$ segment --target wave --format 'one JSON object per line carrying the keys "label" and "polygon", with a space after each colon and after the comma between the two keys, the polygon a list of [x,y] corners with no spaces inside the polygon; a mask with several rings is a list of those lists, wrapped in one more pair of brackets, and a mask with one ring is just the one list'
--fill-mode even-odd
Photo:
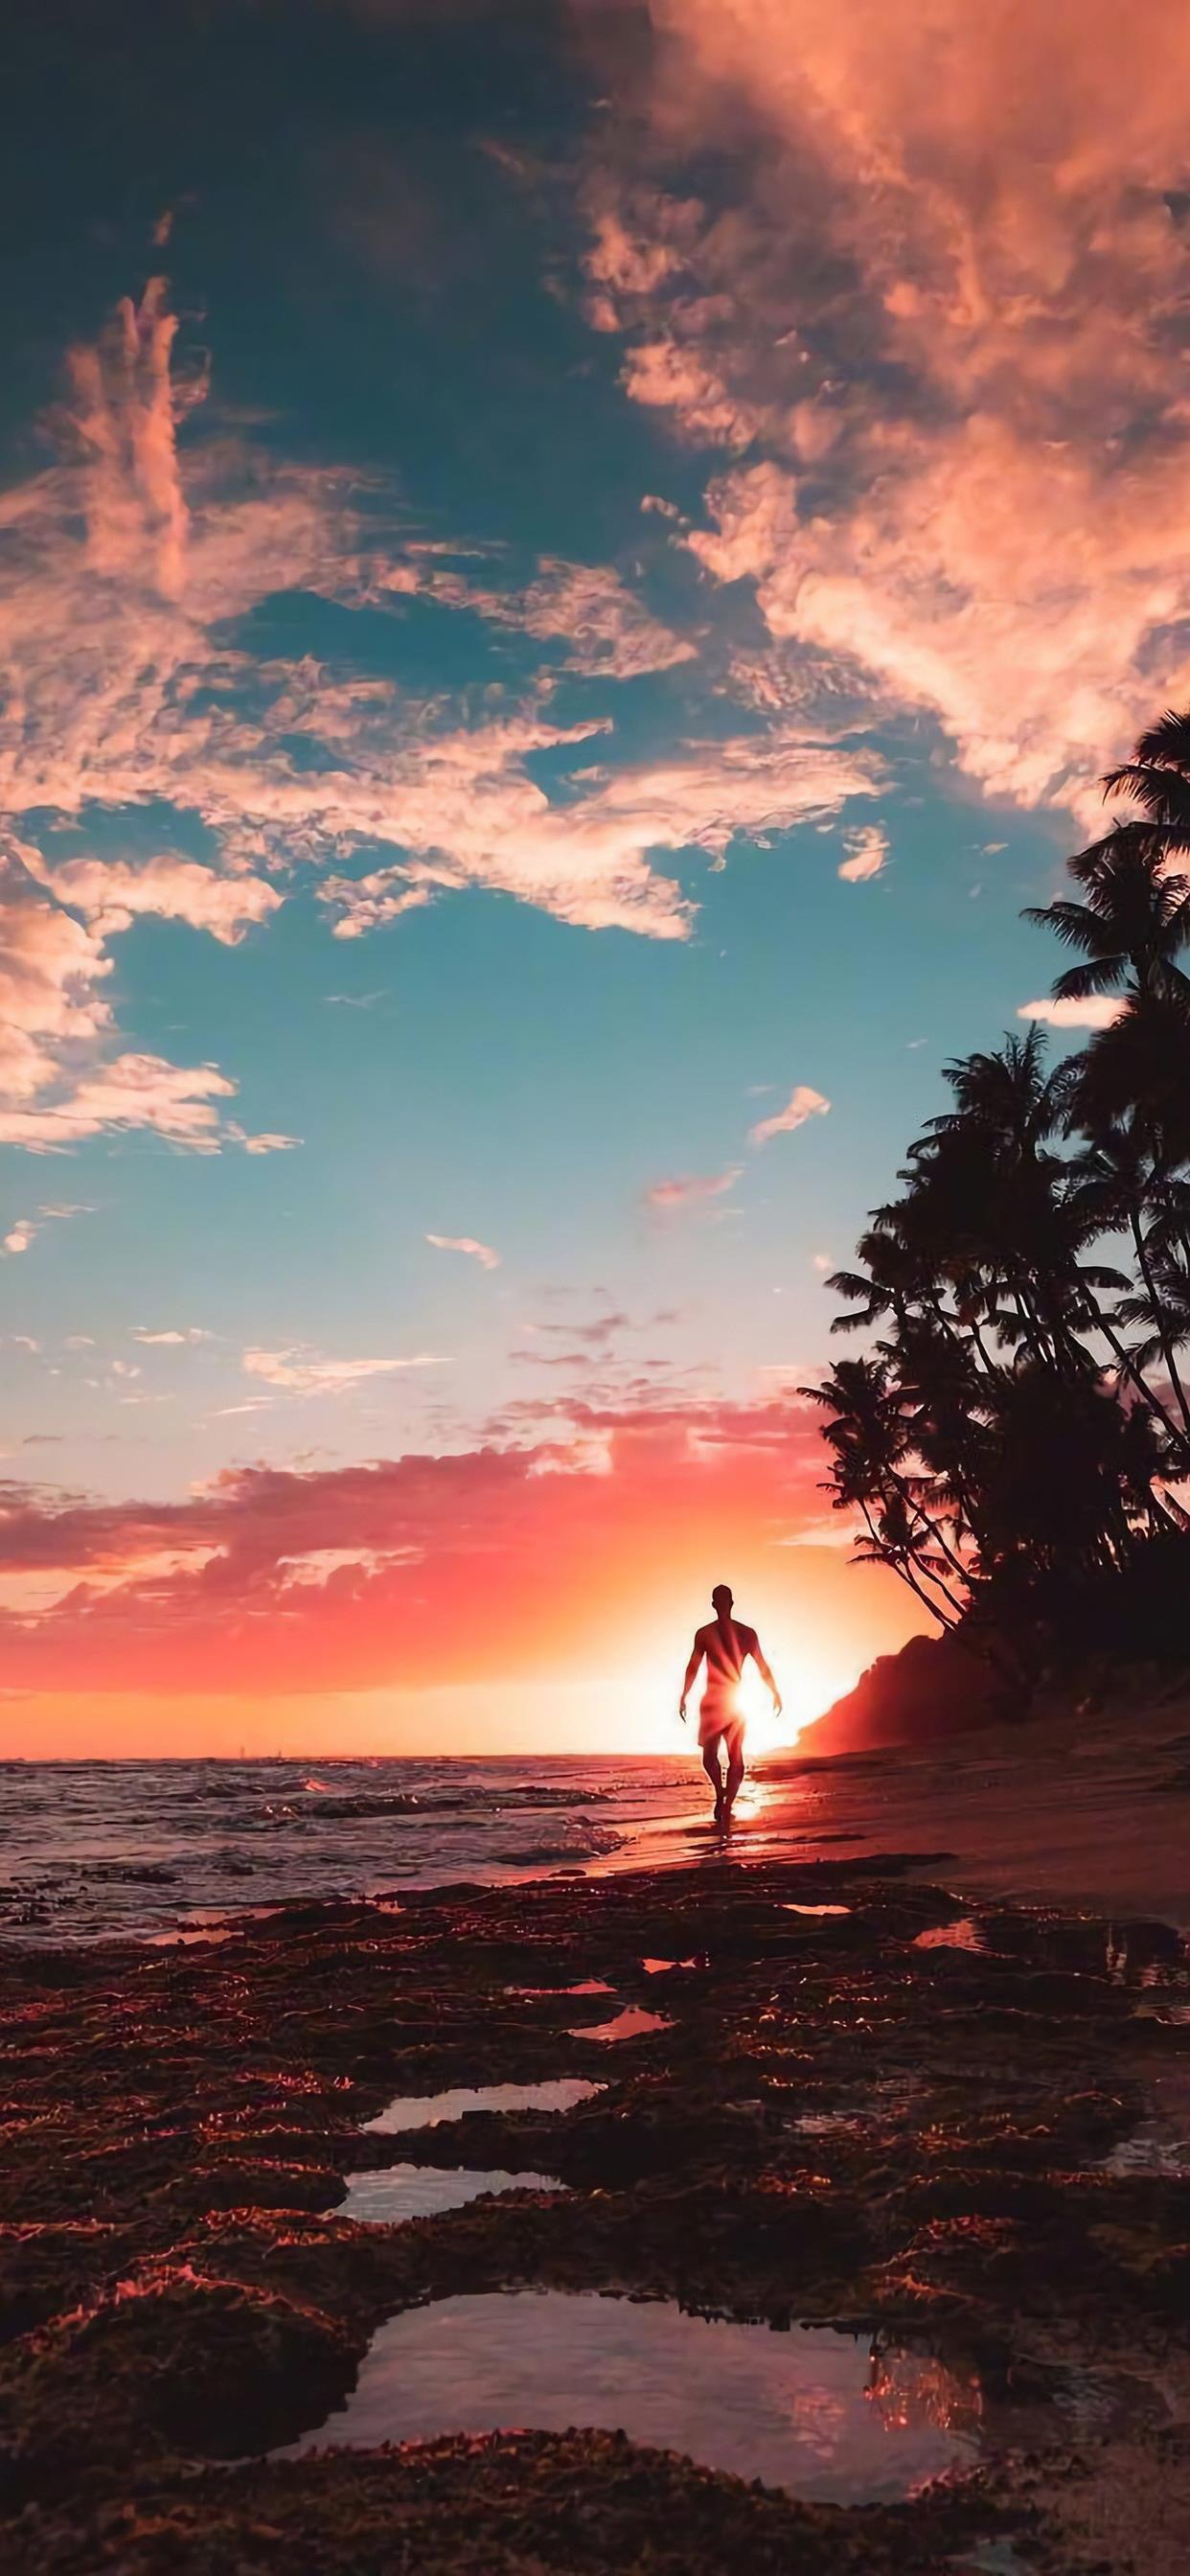
{"label": "wave", "polygon": [[[307,1813],[322,1819],[360,1818],[386,1814],[434,1815],[485,1812],[496,1814],[509,1810],[560,1809],[586,1806],[606,1800],[610,1792],[590,1789],[524,1788],[497,1790],[487,1787],[447,1792],[361,1791],[344,1795],[328,1794],[315,1787]],[[266,1806],[265,1814],[272,1823],[299,1819],[303,1811],[289,1804]]]}
{"label": "wave", "polygon": [[535,1867],[544,1861],[565,1860],[581,1860],[608,1856],[624,1847],[627,1837],[614,1829],[589,1818],[582,1817],[572,1820],[555,1838],[519,1848],[502,1848],[493,1853],[493,1858],[506,1866]]}

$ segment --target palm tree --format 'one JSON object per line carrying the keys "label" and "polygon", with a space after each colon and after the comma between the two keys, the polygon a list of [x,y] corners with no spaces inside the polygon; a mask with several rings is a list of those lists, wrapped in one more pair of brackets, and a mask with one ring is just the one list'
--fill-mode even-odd
{"label": "palm tree", "polygon": [[1175,960],[1190,941],[1190,879],[1172,867],[1171,861],[1190,852],[1190,718],[1170,715],[1140,738],[1133,761],[1108,774],[1105,794],[1127,793],[1142,808],[1145,819],[1126,819],[1068,862],[1069,871],[1086,892],[1084,903],[1061,898],[1048,906],[1028,908],[1023,917],[1050,928],[1086,960],[1058,977],[1052,990],[1058,1000],[1110,995],[1126,987],[1130,974],[1136,991],[1189,1000],[1190,982]]}
{"label": "palm tree", "polygon": [[[1095,1306],[1093,1322],[1107,1340],[1117,1362],[1152,1415],[1159,1419],[1181,1454],[1182,1472],[1190,1465],[1190,1413],[1175,1354],[1185,1337],[1186,1271],[1174,1255],[1183,1246],[1186,1205],[1185,1184],[1175,1184],[1168,1207],[1152,1212],[1148,1203],[1153,1184],[1151,1157],[1137,1114],[1091,1116],[1114,1096],[1100,1082],[1089,1056],[1077,1098],[1087,1138],[1073,1165],[1075,1194],[1095,1232],[1124,1231],[1131,1237],[1144,1295],[1123,1300],[1113,1316]],[[1143,1373],[1160,1358],[1182,1418],[1181,1432]],[[1115,1325],[1142,1321],[1150,1338],[1138,1348],[1123,1345]]]}
{"label": "palm tree", "polygon": [[887,1560],[943,1625],[955,1624],[923,1588],[921,1576],[933,1583],[957,1617],[965,1606],[948,1585],[940,1569],[946,1557],[955,1571],[963,1571],[914,1491],[908,1464],[912,1441],[900,1409],[899,1395],[882,1360],[841,1360],[822,1385],[798,1389],[804,1397],[829,1409],[833,1417],[823,1436],[832,1453],[831,1472],[826,1484],[836,1510],[859,1509],[874,1548],[887,1547]]}

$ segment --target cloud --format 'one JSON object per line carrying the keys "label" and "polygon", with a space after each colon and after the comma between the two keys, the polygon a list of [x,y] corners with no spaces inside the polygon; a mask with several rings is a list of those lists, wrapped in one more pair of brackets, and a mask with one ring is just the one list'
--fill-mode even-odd
{"label": "cloud", "polygon": [[1081,999],[1045,998],[1033,1000],[1018,1006],[1017,1016],[1025,1020],[1041,1022],[1060,1029],[1102,1029],[1111,1025],[1126,1008],[1125,1001],[1120,997],[1100,996]]}
{"label": "cloud", "polygon": [[[763,834],[835,815],[848,797],[873,794],[881,773],[873,755],[821,743],[792,721],[760,734],[683,744],[669,756],[639,765],[583,771],[566,802],[552,802],[525,766],[532,754],[591,742],[606,725],[560,728],[537,716],[519,716],[434,736],[413,745],[377,744],[370,785],[373,821],[367,830],[362,792],[353,780],[323,782],[325,819],[346,837],[390,838],[417,854],[356,878],[334,874],[319,889],[336,914],[335,935],[350,939],[423,906],[444,890],[480,883],[537,904],[563,920],[591,929],[622,928],[664,940],[688,937],[695,908],[673,880],[657,872],[651,854],[695,848],[719,857],[738,834]],[[383,785],[375,772],[382,760],[388,772]]]}
{"label": "cloud", "polygon": [[0,1097],[11,1103],[31,1099],[54,1074],[63,1048],[93,1041],[110,1026],[110,1010],[100,988],[111,973],[111,962],[94,932],[45,900],[28,871],[23,846],[11,840],[0,844]]}
{"label": "cloud", "polygon": [[879,824],[854,829],[844,835],[844,843],[850,854],[838,865],[838,877],[849,882],[864,882],[883,872],[888,860],[889,848],[887,834]]}
{"label": "cloud", "polygon": [[133,1328],[131,1337],[141,1345],[150,1346],[177,1346],[210,1342],[217,1337],[206,1328],[187,1327],[166,1329],[154,1331],[144,1328]]}
{"label": "cloud", "polygon": [[732,1166],[716,1174],[702,1175],[681,1175],[665,1179],[649,1187],[644,1194],[646,1205],[661,1213],[669,1213],[690,1205],[725,1195],[740,1177],[742,1166]]}
{"label": "cloud", "polygon": [[810,1086],[801,1083],[794,1088],[784,1109],[757,1123],[749,1130],[749,1144],[758,1148],[778,1134],[794,1131],[807,1122],[810,1117],[828,1115],[831,1105],[830,1101]]}
{"label": "cloud", "polygon": [[282,1390],[303,1395],[343,1393],[370,1379],[405,1371],[446,1365],[443,1355],[420,1353],[401,1357],[336,1359],[313,1353],[296,1345],[277,1350],[249,1349],[243,1353],[242,1366],[246,1373]]}
{"label": "cloud", "polygon": [[83,1139],[108,1131],[152,1130],[177,1147],[204,1154],[220,1150],[220,1101],[233,1095],[237,1086],[212,1066],[181,1068],[151,1054],[123,1054],[59,1095],[56,1101],[0,1111],[0,1142],[21,1145],[35,1152],[62,1152]]}
{"label": "cloud", "polygon": [[226,1133],[251,1156],[259,1156],[267,1154],[294,1150],[301,1146],[303,1139],[276,1131],[247,1132],[235,1122],[228,1122]]}
{"label": "cloud", "polygon": [[250,875],[223,876],[207,866],[168,853],[136,863],[83,857],[53,865],[30,854],[30,869],[64,907],[81,913],[104,939],[128,928],[135,917],[151,916],[181,921],[212,935],[224,945],[238,945],[249,928],[265,920],[280,907],[282,898],[271,885]]}
{"label": "cloud", "polygon": [[[863,677],[887,712],[925,711],[990,795],[1083,808],[1099,771],[1161,696],[1177,701],[1190,685],[1190,568],[1182,539],[1190,439],[1181,320],[1190,279],[1184,92],[1190,76],[1190,22],[1180,0],[1140,0],[1130,21],[1130,77],[1121,79],[1120,17],[1108,0],[1056,0],[1044,10],[993,0],[974,18],[966,0],[858,0],[843,10],[812,0],[653,0],[652,130],[638,113],[605,119],[588,184],[590,321],[624,337],[622,383],[677,438],[719,453],[705,528],[688,541],[713,581],[750,581],[778,651],[824,655]],[[679,156],[707,194],[675,193],[667,177]]]}
{"label": "cloud", "polygon": [[430,1232],[424,1237],[428,1244],[438,1249],[470,1256],[485,1270],[491,1271],[501,1267],[501,1255],[491,1247],[471,1237],[448,1237]]}
{"label": "cloud", "polygon": [[[666,628],[612,566],[583,564],[543,557],[537,578],[524,588],[499,591],[473,583],[461,574],[427,568],[416,582],[417,591],[447,606],[469,609],[494,624],[508,626],[544,640],[564,639],[568,648],[562,668],[584,676],[628,680],[696,659],[697,645]],[[399,588],[408,587],[408,574],[400,577]]]}
{"label": "cloud", "polygon": [[[95,345],[69,353],[67,397],[58,411],[59,461],[0,496],[0,673],[9,683],[0,734],[0,802],[26,836],[14,849],[17,1009],[5,1011],[9,1101],[25,1100],[62,1072],[65,1050],[110,1032],[108,941],[143,914],[184,921],[231,945],[271,918],[296,870],[318,869],[339,937],[350,938],[456,887],[487,885],[579,925],[681,939],[690,927],[692,900],[656,866],[656,853],[694,848],[719,856],[734,836],[834,815],[849,797],[871,793],[878,764],[789,721],[712,744],[689,740],[650,764],[581,766],[547,791],[529,764],[591,740],[607,723],[556,724],[546,710],[558,663],[543,665],[515,699],[496,688],[478,716],[462,702],[417,698],[387,677],[330,672],[311,657],[265,657],[241,643],[249,613],[277,594],[311,593],[375,617],[421,595],[568,648],[564,668],[585,677],[628,678],[690,662],[696,644],[671,632],[615,568],[546,558],[521,588],[480,587],[442,562],[460,549],[396,529],[396,501],[344,470],[289,466],[203,418],[207,369],[181,360],[164,278],[153,279],[138,305],[125,299]],[[211,858],[58,856],[61,826],[162,802],[209,837]],[[349,863],[366,850],[374,863],[357,877]]]}
{"label": "cloud", "polygon": [[631,1328],[631,1317],[621,1309],[611,1309],[585,1322],[545,1322],[532,1327],[533,1331],[552,1336],[562,1336],[573,1342],[587,1345],[591,1349],[604,1349],[621,1333]]}
{"label": "cloud", "polygon": [[[255,1465],[222,1473],[210,1487],[175,1501],[89,1501],[14,1483],[0,1492],[0,1570],[60,1579],[51,1607],[0,1615],[5,1674],[13,1686],[176,1693],[228,1688],[256,1693],[493,1678],[582,1664],[604,1671],[610,1620],[636,1659],[640,1618],[650,1598],[701,1604],[710,1571],[773,1587],[775,1538],[820,1519],[822,1456],[817,1418],[799,1400],[775,1398],[749,1405],[662,1401],[527,1411],[521,1433],[447,1455],[419,1454],[305,1471]],[[857,1656],[888,1635],[888,1608],[876,1575],[851,1614],[871,1623]],[[844,1607],[815,1580],[795,1606],[820,1627]]]}
{"label": "cloud", "polygon": [[35,1216],[17,1219],[0,1244],[0,1249],[6,1255],[25,1253],[47,1224],[71,1219],[79,1215],[93,1213],[93,1209],[84,1205],[58,1204],[41,1206]]}

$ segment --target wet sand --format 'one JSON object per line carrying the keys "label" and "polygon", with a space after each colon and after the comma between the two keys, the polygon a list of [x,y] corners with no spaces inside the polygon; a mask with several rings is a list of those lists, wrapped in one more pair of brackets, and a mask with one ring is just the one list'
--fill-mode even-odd
{"label": "wet sand", "polygon": [[[923,1870],[945,1868],[948,1883],[971,1893],[1094,1911],[1108,1918],[1146,1915],[1190,1931],[1190,1687],[1138,1679],[1131,1691],[1116,1689],[1099,1703],[1057,1695],[1026,1721],[972,1732],[923,1748],[901,1745],[831,1758],[794,1749],[756,1760],[742,1794],[739,1819],[750,1855],[808,1859],[884,1849],[918,1852]],[[625,1851],[595,1865],[612,1868],[685,1859],[693,1847],[715,1848],[712,1836],[692,1828],[688,1812],[654,1819]]]}
{"label": "wet sand", "polygon": [[[711,2576],[740,2563],[772,2576],[991,2569],[1181,2576],[1190,2560],[1190,2195],[1180,2143],[1190,2132],[1190,1965],[1169,1925],[969,1899],[917,1850],[766,1859],[767,1810],[758,1803],[730,1858],[698,1835],[696,1861],[507,1886],[405,1891],[397,1905],[309,1905],[231,1926],[218,1943],[7,1952],[0,2157],[0,2562],[16,2576],[275,2569],[314,2575]],[[394,2222],[339,2214],[397,2169],[491,2177],[493,2191]],[[566,2346],[526,2297],[581,2300],[583,2363],[572,2372],[578,2429],[566,2429]],[[527,2102],[461,2108],[458,2095],[489,2087],[567,2087]],[[717,2413],[690,2336],[723,2382]],[[505,2320],[509,2422],[496,2370]],[[541,2351],[558,2355],[542,2398]]]}

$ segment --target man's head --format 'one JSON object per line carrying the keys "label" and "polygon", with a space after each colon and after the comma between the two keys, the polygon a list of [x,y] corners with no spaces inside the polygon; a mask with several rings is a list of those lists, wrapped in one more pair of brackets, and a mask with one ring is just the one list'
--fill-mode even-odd
{"label": "man's head", "polygon": [[719,1584],[713,1589],[711,1597],[712,1605],[718,1616],[725,1617],[730,1615],[733,1604],[733,1594],[731,1588],[725,1584]]}

